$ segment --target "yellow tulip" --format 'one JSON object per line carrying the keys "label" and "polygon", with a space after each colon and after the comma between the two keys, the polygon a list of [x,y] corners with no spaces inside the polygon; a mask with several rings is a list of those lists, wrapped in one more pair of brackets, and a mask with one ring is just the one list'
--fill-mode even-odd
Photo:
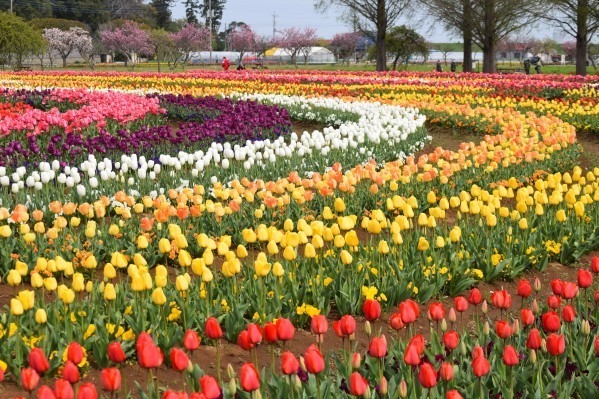
{"label": "yellow tulip", "polygon": [[584,216],[585,212],[585,208],[584,204],[580,201],[578,201],[574,203],[574,208],[576,216],[580,217]]}
{"label": "yellow tulip", "polygon": [[32,243],[34,240],[35,242],[36,237],[34,233],[27,233],[23,235],[23,238],[26,243]]}
{"label": "yellow tulip", "polygon": [[213,264],[214,261],[214,257],[211,249],[206,249],[203,254],[202,257],[205,263],[205,265],[209,266]]}
{"label": "yellow tulip", "polygon": [[283,256],[286,260],[291,261],[296,259],[297,255],[293,247],[289,246],[287,247],[286,247],[283,253]]}
{"label": "yellow tulip", "polygon": [[112,279],[116,277],[116,270],[112,264],[111,263],[107,263],[104,268],[103,270],[103,274],[104,278],[108,280]]}
{"label": "yellow tulip", "polygon": [[188,251],[184,250],[179,251],[178,260],[180,266],[184,267],[188,267],[192,264],[192,260],[191,256]]}
{"label": "yellow tulip", "polygon": [[62,291],[62,295],[59,296],[60,299],[66,304],[70,304],[74,301],[75,297],[75,293],[72,289],[68,288],[63,290]]}
{"label": "yellow tulip", "polygon": [[116,291],[114,285],[111,283],[107,283],[104,287],[104,299],[108,301],[111,301],[116,299]]}
{"label": "yellow tulip", "polygon": [[[312,238],[311,244],[313,245],[315,249],[319,249],[324,247],[324,241],[321,235],[314,235]],[[347,239],[346,237],[346,241],[347,243]]]}
{"label": "yellow tulip", "polygon": [[33,291],[29,290],[23,290],[18,293],[17,297],[18,299],[21,303],[24,311],[26,311],[32,308],[33,308],[35,300],[35,296]]}
{"label": "yellow tulip", "polygon": [[497,223],[497,218],[494,214],[490,213],[486,216],[486,225],[490,227],[495,227]]}
{"label": "yellow tulip", "polygon": [[122,253],[118,252],[117,252],[112,253],[112,254],[110,263],[114,266],[121,269],[126,267],[128,266],[128,262],[124,255]]}
{"label": "yellow tulip", "polygon": [[162,254],[166,254],[171,252],[171,242],[167,238],[163,238],[159,240],[159,250]]}
{"label": "yellow tulip", "polygon": [[15,269],[21,276],[25,276],[28,274],[29,270],[28,265],[25,263],[21,261],[16,261],[15,265]]}
{"label": "yellow tulip", "polygon": [[304,257],[308,259],[311,259],[316,257],[316,250],[314,246],[310,243],[307,243],[304,249]]}
{"label": "yellow tulip", "polygon": [[346,209],[346,207],[343,199],[341,198],[336,198],[334,202],[334,206],[335,212],[340,213],[344,212]]}
{"label": "yellow tulip", "polygon": [[12,235],[12,231],[10,227],[7,225],[2,225],[4,226],[0,226],[0,237],[7,238],[11,236]]}
{"label": "yellow tulip", "polygon": [[382,254],[388,254],[390,250],[388,244],[385,240],[381,240],[378,244],[378,252]]}
{"label": "yellow tulip", "polygon": [[12,298],[10,304],[11,315],[18,316],[22,315],[24,311],[22,303],[17,299],[16,298]]}
{"label": "yellow tulip", "polygon": [[326,220],[330,220],[334,218],[335,216],[332,211],[330,207],[326,206],[323,210],[323,218]]}
{"label": "yellow tulip", "polygon": [[555,216],[557,221],[559,222],[563,222],[567,219],[565,211],[562,209],[561,209],[556,212],[556,216]]}
{"label": "yellow tulip", "polygon": [[212,272],[209,268],[205,267],[204,268],[202,275],[202,281],[206,283],[210,282],[212,281],[214,277]]}
{"label": "yellow tulip", "polygon": [[149,243],[146,237],[147,236],[141,235],[137,237],[137,247],[140,249],[145,249],[148,247]]}
{"label": "yellow tulip", "polygon": [[117,236],[120,232],[120,230],[119,226],[115,224],[111,224],[108,231],[109,235],[113,236]]}
{"label": "yellow tulip", "polygon": [[522,218],[518,221],[518,225],[521,230],[525,230],[528,229],[528,223],[526,218]]}
{"label": "yellow tulip", "polygon": [[284,229],[286,232],[293,231],[294,227],[294,224],[292,220],[288,218],[287,218],[284,223]]}
{"label": "yellow tulip", "polygon": [[342,230],[350,230],[354,228],[355,226],[355,222],[353,218],[349,216],[342,216],[337,219],[339,227]]}
{"label": "yellow tulip", "polygon": [[429,249],[429,244],[425,237],[420,237],[417,245],[417,249],[420,251],[425,251]]}
{"label": "yellow tulip", "polygon": [[370,220],[370,221],[368,224],[368,232],[372,234],[378,234],[380,233],[382,229],[380,224],[378,221],[374,220]]}
{"label": "yellow tulip", "polygon": [[8,274],[6,279],[8,284],[11,286],[17,286],[21,284],[21,275],[17,270],[11,269]]}
{"label": "yellow tulip", "polygon": [[352,263],[353,259],[352,255],[346,250],[342,250],[340,254],[340,258],[342,262],[344,265],[348,265]]}
{"label": "yellow tulip", "polygon": [[43,324],[47,322],[47,315],[45,310],[40,308],[41,309],[37,309],[35,313],[35,320],[37,324]]}
{"label": "yellow tulip", "polygon": [[57,289],[57,280],[53,277],[49,277],[44,279],[44,286],[45,290],[49,291],[53,291]]}
{"label": "yellow tulip", "polygon": [[84,276],[80,273],[75,273],[73,276],[72,283],[72,287],[75,292],[80,292],[84,290],[85,288]]}
{"label": "yellow tulip", "polygon": [[43,279],[39,273],[35,272],[36,273],[32,273],[31,278],[31,284],[33,288],[41,288],[43,285]]}
{"label": "yellow tulip", "polygon": [[183,275],[179,275],[176,279],[176,287],[178,291],[186,291],[189,289],[189,285],[188,281]]}
{"label": "yellow tulip", "polygon": [[441,236],[437,236],[435,246],[438,248],[443,248],[445,245],[445,241],[443,237]]}
{"label": "yellow tulip", "polygon": [[269,254],[272,255],[278,254],[279,250],[276,242],[271,240],[271,241],[268,242],[267,249]]}
{"label": "yellow tulip", "polygon": [[179,234],[174,237],[175,245],[180,249],[184,249],[188,247],[188,242],[186,238],[183,234]]}
{"label": "yellow tulip", "polygon": [[236,249],[236,253],[237,257],[241,259],[245,259],[248,255],[247,249],[246,249],[244,245],[239,244]]}
{"label": "yellow tulip", "polygon": [[82,263],[82,266],[87,269],[95,269],[97,266],[97,261],[94,255],[92,254],[84,259]]}
{"label": "yellow tulip", "polygon": [[267,276],[271,269],[271,264],[266,261],[265,257],[261,257],[259,256],[254,263],[254,268],[256,273],[259,277],[263,277]]}
{"label": "yellow tulip", "polygon": [[136,292],[140,292],[145,290],[145,284],[144,279],[140,276],[142,275],[136,274],[138,275],[134,275],[131,279],[131,285],[132,289]]}
{"label": "yellow tulip", "polygon": [[152,299],[153,303],[159,306],[161,306],[165,304],[167,299],[161,287],[157,287],[152,293]]}
{"label": "yellow tulip", "polygon": [[285,272],[285,271],[281,263],[277,262],[276,261],[273,265],[272,272],[274,276],[279,277],[283,276]]}
{"label": "yellow tulip", "polygon": [[437,202],[437,198],[435,193],[433,191],[429,191],[427,194],[427,201],[429,204],[433,204]]}

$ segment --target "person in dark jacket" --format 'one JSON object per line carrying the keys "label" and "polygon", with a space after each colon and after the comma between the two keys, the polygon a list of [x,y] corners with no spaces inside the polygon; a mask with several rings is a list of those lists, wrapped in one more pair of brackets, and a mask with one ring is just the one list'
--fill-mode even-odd
{"label": "person in dark jacket", "polygon": [[443,72],[442,66],[440,60],[438,60],[436,66],[436,71],[439,72]]}
{"label": "person in dark jacket", "polygon": [[450,66],[450,68],[451,72],[455,73],[457,69],[457,62],[456,64],[455,60],[452,60]]}

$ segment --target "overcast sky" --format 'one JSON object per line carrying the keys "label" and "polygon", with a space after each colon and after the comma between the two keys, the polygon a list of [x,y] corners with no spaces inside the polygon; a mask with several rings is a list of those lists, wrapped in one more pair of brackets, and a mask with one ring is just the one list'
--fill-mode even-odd
{"label": "overcast sky", "polygon": [[[317,36],[330,40],[335,34],[350,31],[350,27],[337,18],[341,13],[340,9],[332,7],[324,14],[314,10],[314,0],[227,0],[222,21],[223,25],[234,21],[246,23],[261,35],[273,35],[273,14],[276,14],[276,29],[280,30],[291,27],[311,27],[317,29]],[[420,27],[411,25],[428,40],[434,42],[456,42],[460,39],[449,37],[444,31],[429,33],[428,26]],[[179,0],[173,10],[173,18],[184,18],[185,14],[183,2]]]}

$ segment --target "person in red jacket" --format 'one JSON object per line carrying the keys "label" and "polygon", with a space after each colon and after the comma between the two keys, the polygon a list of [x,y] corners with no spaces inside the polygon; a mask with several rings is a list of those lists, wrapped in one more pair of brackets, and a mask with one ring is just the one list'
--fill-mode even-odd
{"label": "person in red jacket", "polygon": [[224,71],[228,71],[230,64],[229,60],[225,57],[223,57],[223,61],[222,61],[221,65]]}

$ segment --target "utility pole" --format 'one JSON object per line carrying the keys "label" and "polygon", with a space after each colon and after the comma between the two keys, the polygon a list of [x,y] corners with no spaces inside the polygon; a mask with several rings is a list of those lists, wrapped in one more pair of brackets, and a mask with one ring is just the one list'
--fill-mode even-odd
{"label": "utility pole", "polygon": [[276,18],[277,16],[273,10],[272,18],[273,16],[273,39],[275,38],[277,30],[276,29]]}
{"label": "utility pole", "polygon": [[210,52],[209,61],[211,65],[212,63],[212,52],[213,48],[212,39],[212,18],[213,20],[212,11],[212,0],[209,0],[209,8],[208,12],[209,24],[209,34],[210,48]]}
{"label": "utility pole", "polygon": [[10,0],[10,12],[12,15],[13,11],[13,0]]}

